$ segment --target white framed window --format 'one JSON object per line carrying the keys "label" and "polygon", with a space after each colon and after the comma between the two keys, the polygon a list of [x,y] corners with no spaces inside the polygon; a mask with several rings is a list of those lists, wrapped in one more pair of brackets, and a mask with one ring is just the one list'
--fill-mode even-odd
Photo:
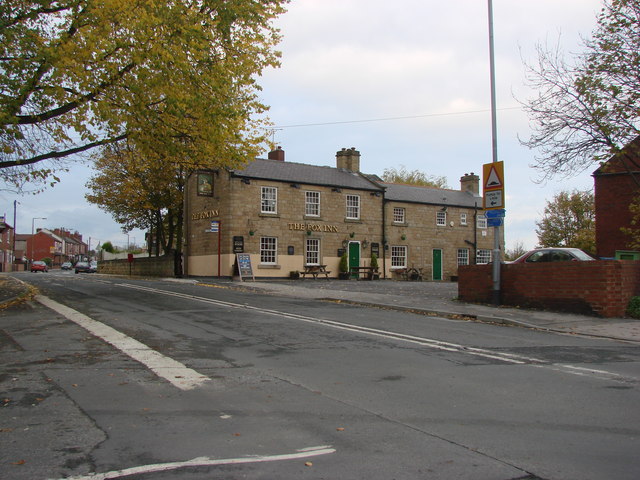
{"label": "white framed window", "polygon": [[469,249],[458,249],[457,252],[457,264],[458,266],[465,265],[469,265]]}
{"label": "white framed window", "polygon": [[439,226],[446,226],[446,212],[444,211],[438,211],[436,217],[436,225]]}
{"label": "white framed window", "polygon": [[320,192],[314,191],[305,191],[305,216],[313,216],[315,217],[320,216]]}
{"label": "white framed window", "polygon": [[492,251],[488,249],[480,249],[477,251],[476,258],[476,263],[479,264],[487,264],[491,262],[492,255]]}
{"label": "white framed window", "polygon": [[357,220],[360,219],[360,195],[346,195],[346,219],[353,219]]}
{"label": "white framed window", "polygon": [[487,220],[485,215],[483,214],[479,214],[478,213],[476,222],[477,224],[477,228],[484,229],[488,228],[487,227]]}
{"label": "white framed window", "polygon": [[277,213],[277,187],[261,187],[261,213]]}
{"label": "white framed window", "polygon": [[260,242],[260,260],[261,264],[270,264],[275,265],[277,260],[277,237],[261,237]]}
{"label": "white framed window", "polygon": [[465,213],[461,213],[460,216],[460,225],[466,226],[467,224],[467,214]]}
{"label": "white framed window", "polygon": [[320,265],[320,239],[306,238],[306,265]]}
{"label": "white framed window", "polygon": [[406,268],[407,264],[407,246],[391,246],[391,268]]}
{"label": "white framed window", "polygon": [[393,210],[393,222],[396,223],[405,223],[405,208],[399,207],[394,207]]}

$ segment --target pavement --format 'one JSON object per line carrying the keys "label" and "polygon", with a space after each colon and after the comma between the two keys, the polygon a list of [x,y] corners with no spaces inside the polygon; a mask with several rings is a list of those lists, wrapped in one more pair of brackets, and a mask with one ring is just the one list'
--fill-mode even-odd
{"label": "pavement", "polygon": [[[199,278],[161,279],[165,281],[189,283],[300,298],[316,299],[348,303],[372,307],[402,310],[427,315],[514,326],[552,332],[605,338],[640,343],[640,320],[628,318],[605,318],[575,314],[490,305],[468,303],[457,301],[457,282],[419,282],[388,280],[369,281],[326,279],[241,281],[224,278]],[[29,288],[27,284],[7,274],[0,274],[0,309],[29,295]]]}

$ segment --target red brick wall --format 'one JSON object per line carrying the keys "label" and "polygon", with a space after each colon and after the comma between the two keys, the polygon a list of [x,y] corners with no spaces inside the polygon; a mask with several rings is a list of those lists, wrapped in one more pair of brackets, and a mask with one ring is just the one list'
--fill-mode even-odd
{"label": "red brick wall", "polygon": [[595,204],[596,226],[596,248],[598,257],[614,257],[615,251],[628,249],[629,236],[620,231],[620,227],[627,227],[631,225],[632,216],[629,207],[638,192],[638,188],[629,174],[614,174],[595,176]]}
{"label": "red brick wall", "polygon": [[[540,264],[503,264],[501,270],[501,303],[505,305],[527,307],[586,314],[592,314],[604,317],[624,317],[629,300],[634,296],[640,295],[640,261],[621,261],[609,260],[592,262],[564,262]],[[461,300],[470,302],[491,303],[492,283],[492,265],[479,265],[459,267],[458,293]]]}

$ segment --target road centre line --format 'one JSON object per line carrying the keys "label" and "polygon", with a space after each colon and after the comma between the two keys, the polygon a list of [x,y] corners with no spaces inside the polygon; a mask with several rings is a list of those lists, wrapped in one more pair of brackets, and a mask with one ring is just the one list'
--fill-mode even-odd
{"label": "road centre line", "polygon": [[445,351],[458,352],[499,360],[510,363],[521,364],[541,361],[533,358],[504,353],[497,353],[482,349],[432,339],[356,325],[325,319],[247,305],[218,300],[187,294],[129,284],[119,284],[119,286],[166,295],[232,308],[244,309],[281,317],[289,318],[309,323],[326,325],[333,328],[372,335],[390,339],[399,340]]}
{"label": "road centre line", "polygon": [[124,283],[115,285],[124,287],[187,299],[232,308],[244,309],[292,319],[308,323],[324,325],[337,329],[402,341],[440,350],[454,352],[492,359],[518,365],[528,365],[568,374],[580,376],[587,376],[598,379],[626,383],[638,383],[638,378],[624,376],[603,370],[592,369],[565,364],[554,364],[538,358],[501,352],[494,352],[490,350],[468,346],[405,334],[313,317],[257,307],[246,304],[235,303],[171,291]]}
{"label": "road centre line", "polygon": [[36,295],[35,300],[85,329],[97,337],[105,341],[135,360],[144,365],[160,377],[166,380],[181,390],[190,390],[202,385],[211,379],[189,368],[177,361],[165,356],[142,343],[114,329],[79,312],[42,295]]}
{"label": "road centre line", "polygon": [[145,465],[137,467],[133,467],[121,470],[104,473],[93,473],[88,475],[80,476],[67,477],[63,480],[97,480],[116,479],[134,475],[162,472],[190,467],[205,467],[223,465],[257,463],[292,460],[309,458],[334,453],[336,450],[330,446],[318,446],[297,450],[296,453],[266,456],[249,456],[240,458],[222,459],[216,459],[209,457],[198,457],[187,461]]}

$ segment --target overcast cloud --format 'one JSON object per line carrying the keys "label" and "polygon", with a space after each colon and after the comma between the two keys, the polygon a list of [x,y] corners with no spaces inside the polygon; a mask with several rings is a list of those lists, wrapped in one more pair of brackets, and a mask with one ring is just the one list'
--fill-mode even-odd
{"label": "overcast cloud", "polygon": [[[487,0],[453,0],[446,2],[431,0],[294,0],[278,22],[283,34],[281,69],[267,71],[260,81],[263,101],[272,107],[269,116],[277,127],[272,137],[286,152],[286,161],[335,166],[335,152],[344,147],[356,147],[361,153],[361,171],[381,175],[385,168],[403,166],[446,178],[450,188],[459,188],[459,177],[468,172],[482,172],[482,164],[492,161],[487,6]],[[522,241],[527,249],[536,246],[535,221],[540,219],[546,202],[561,190],[592,188],[591,169],[569,179],[559,178],[542,185],[534,182],[540,175],[531,167],[535,153],[519,145],[518,136],[528,139],[529,125],[515,98],[524,99],[529,95],[524,86],[523,60],[534,61],[536,43],[560,44],[567,53],[580,51],[580,36],[589,36],[596,25],[596,15],[602,6],[602,0],[493,0],[498,114],[498,157],[505,162],[507,249]],[[18,199],[17,233],[30,233],[34,217],[48,217],[34,222],[37,227],[66,227],[78,231],[95,246],[107,240],[124,247],[128,238],[110,216],[84,201],[85,185],[91,173],[89,167],[79,165],[63,176],[61,184],[37,196],[16,197],[0,191],[0,215],[6,213],[8,223],[13,224],[13,201]],[[138,230],[129,233],[129,242],[143,243],[144,233]]]}

